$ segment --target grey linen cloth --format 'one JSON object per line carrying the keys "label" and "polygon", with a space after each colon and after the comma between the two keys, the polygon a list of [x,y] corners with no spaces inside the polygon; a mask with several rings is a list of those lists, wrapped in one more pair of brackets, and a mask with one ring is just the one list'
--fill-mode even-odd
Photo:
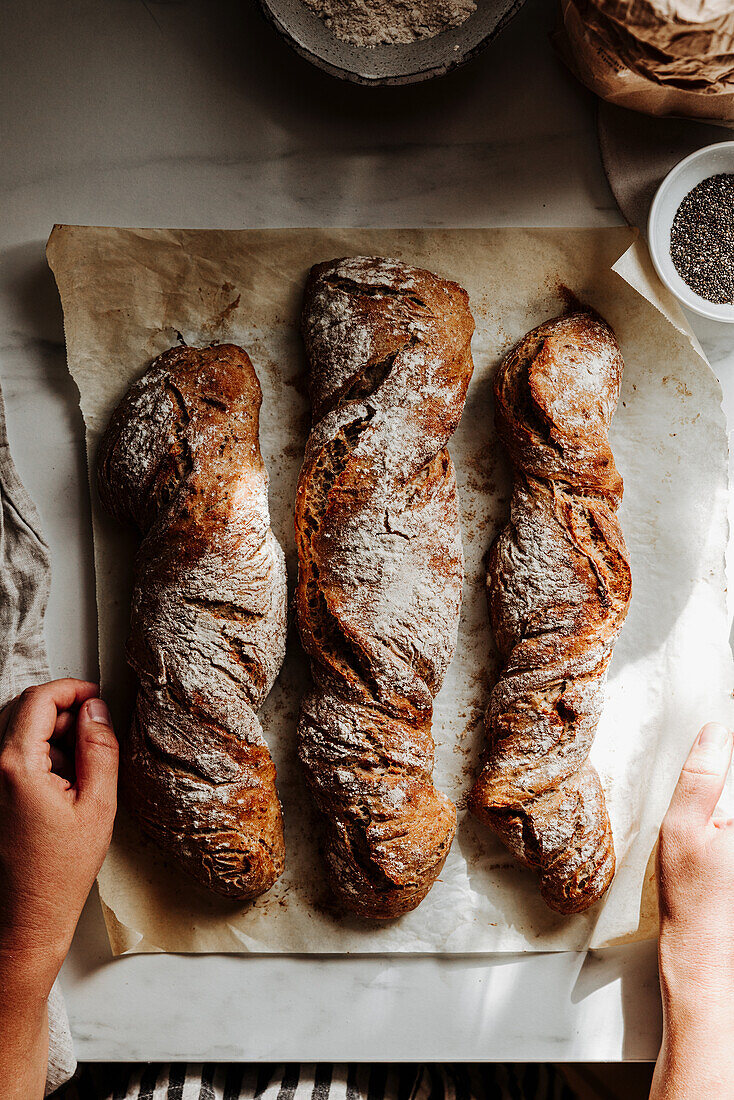
{"label": "grey linen cloth", "polygon": [[[3,398],[0,392],[0,708],[27,687],[50,679],[43,627],[50,586],[50,560],[48,548],[42,534],[38,512],[20,480],[10,453],[7,437]],[[46,1096],[68,1080],[75,1072],[76,1062],[67,1014],[60,990],[55,985],[49,998],[49,1053]]]}

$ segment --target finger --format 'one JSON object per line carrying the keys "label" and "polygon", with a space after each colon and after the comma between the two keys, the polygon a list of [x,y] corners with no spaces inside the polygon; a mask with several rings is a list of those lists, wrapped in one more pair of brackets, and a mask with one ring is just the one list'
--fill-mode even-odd
{"label": "finger", "polygon": [[54,739],[63,737],[73,730],[76,719],[76,715],[74,711],[70,710],[66,710],[58,712],[52,736]]}
{"label": "finger", "polygon": [[101,699],[93,698],[86,701],[80,709],[77,721],[75,755],[76,779],[75,788],[79,803],[100,806],[114,813],[116,805],[116,795],[118,764],[118,745],[112,726],[108,708]]}
{"label": "finger", "polygon": [[684,765],[670,804],[668,813],[675,817],[684,817],[692,822],[707,824],[711,819],[717,803],[722,793],[732,757],[732,735],[721,723],[708,723],[701,730]]}
{"label": "finger", "polygon": [[[66,740],[73,731],[76,721],[76,712],[72,710],[64,710],[58,712],[51,738],[50,744],[58,744]],[[0,713],[0,748],[2,747],[3,737],[8,724],[13,720],[13,715],[18,704],[20,697],[15,697]],[[51,752],[52,770],[57,771],[55,764],[53,763],[54,757]],[[66,747],[67,753],[70,746],[73,755],[73,740]]]}
{"label": "finger", "polygon": [[59,712],[75,707],[98,694],[98,685],[69,677],[26,689],[19,697],[14,707],[5,736],[4,747],[13,747],[25,755],[34,747],[42,746],[45,753],[45,744],[53,734]]}

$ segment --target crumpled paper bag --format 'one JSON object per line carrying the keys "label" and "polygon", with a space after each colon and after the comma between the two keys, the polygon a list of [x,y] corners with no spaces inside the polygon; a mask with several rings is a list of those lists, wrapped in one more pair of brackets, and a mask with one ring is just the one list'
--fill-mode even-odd
{"label": "crumpled paper bag", "polygon": [[653,115],[676,115],[734,124],[734,5],[728,0],[561,0],[562,27],[553,38],[563,59],[582,82],[602,98],[623,107]]}

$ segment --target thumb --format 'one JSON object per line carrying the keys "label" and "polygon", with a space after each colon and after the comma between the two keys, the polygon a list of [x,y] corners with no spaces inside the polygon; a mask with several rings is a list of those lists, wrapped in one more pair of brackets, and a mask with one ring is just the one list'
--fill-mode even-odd
{"label": "thumb", "polygon": [[116,806],[116,793],[118,766],[118,743],[113,730],[109,711],[105,702],[97,697],[86,701],[78,711],[75,748],[76,790],[79,803],[93,802],[111,810],[113,814]]}
{"label": "thumb", "polygon": [[700,732],[684,765],[671,800],[669,812],[700,824],[707,824],[710,820],[717,803],[722,793],[732,757],[732,735],[721,723],[707,723]]}

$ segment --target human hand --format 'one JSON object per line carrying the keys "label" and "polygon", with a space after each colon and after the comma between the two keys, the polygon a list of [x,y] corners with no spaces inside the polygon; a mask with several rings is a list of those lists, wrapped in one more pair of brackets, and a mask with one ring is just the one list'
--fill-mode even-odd
{"label": "human hand", "polygon": [[664,1025],[662,1045],[650,1096],[656,1100],[691,1100],[734,1097],[734,911],[734,822],[715,811],[732,759],[732,735],[719,723],[709,723],[701,729],[682,771],[660,831],[657,862],[660,918],[659,963]]}
{"label": "human hand", "polygon": [[44,1096],[48,1039],[46,999],[71,942],[81,910],[109,845],[116,806],[117,746],[106,705],[97,698],[97,685],[73,679],[63,679],[26,690],[0,712],[0,1036],[0,1078],[9,1100]]}
{"label": "human hand", "polygon": [[0,712],[0,956],[10,957],[30,967],[40,984],[50,987],[67,952],[82,908],[108,848],[115,814],[118,748],[106,705],[97,698],[98,686],[75,679],[62,679],[26,690]]}

